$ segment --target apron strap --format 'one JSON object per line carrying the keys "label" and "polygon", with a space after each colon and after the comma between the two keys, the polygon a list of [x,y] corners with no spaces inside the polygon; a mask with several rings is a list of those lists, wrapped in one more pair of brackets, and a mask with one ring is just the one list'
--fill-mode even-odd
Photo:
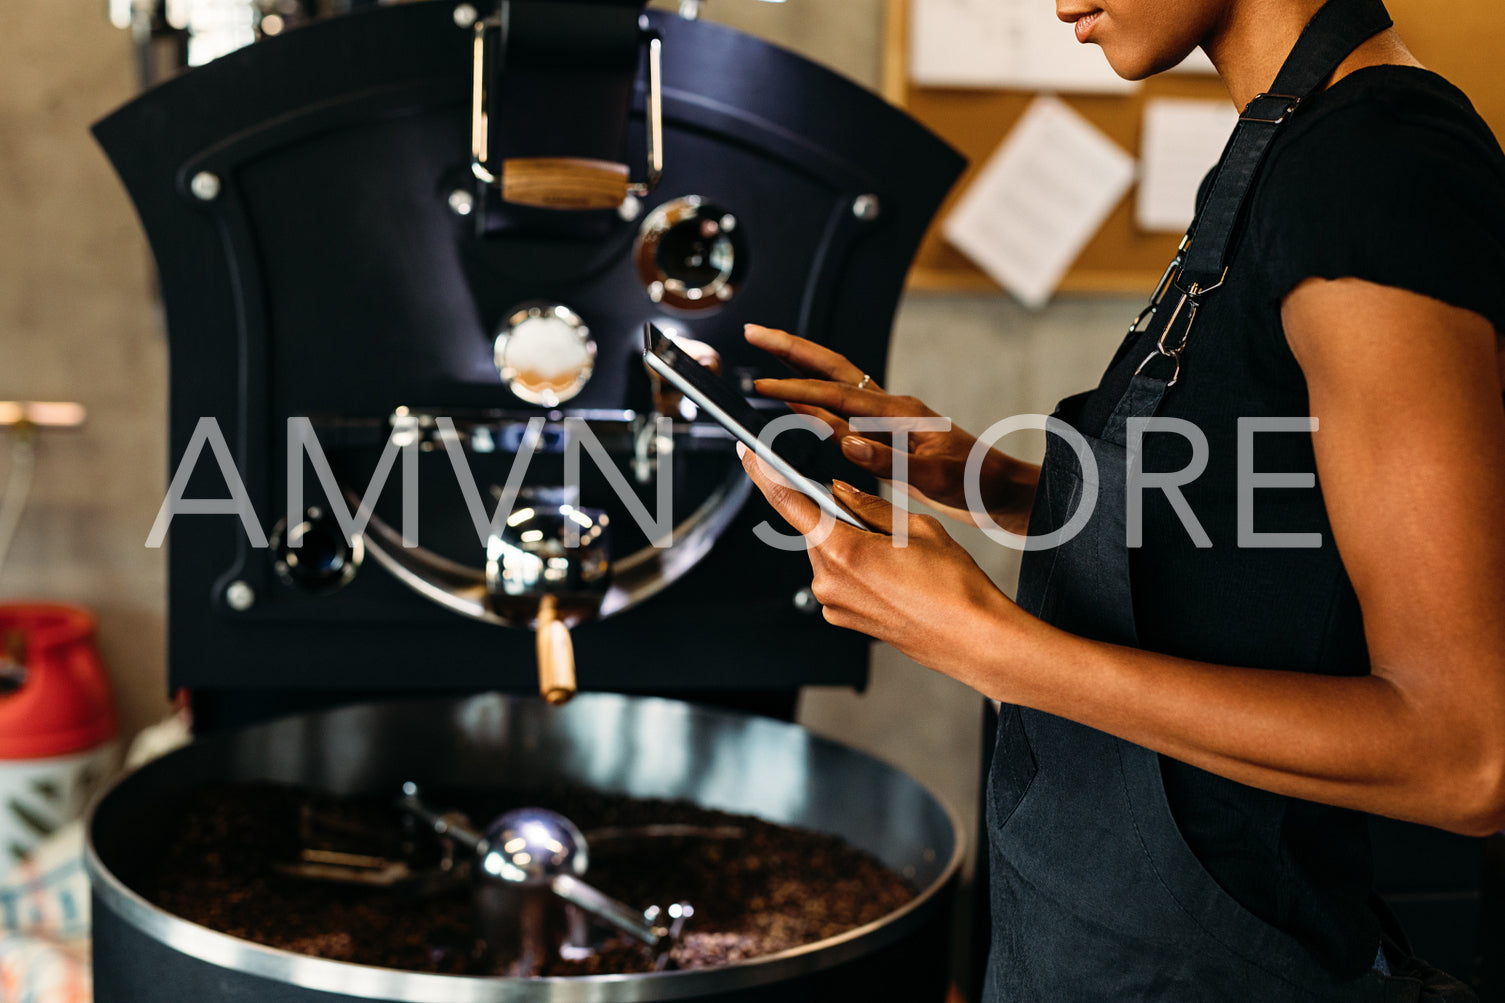
{"label": "apron strap", "polygon": [[1303,100],[1319,92],[1341,63],[1361,44],[1393,24],[1381,0],[1328,0],[1307,25],[1268,93],[1258,95],[1245,107],[1224,154],[1209,195],[1193,227],[1179,286],[1195,297],[1220,285],[1226,273],[1228,251],[1240,214],[1270,146],[1279,129]]}
{"label": "apron strap", "polygon": [[1158,332],[1155,349],[1139,366],[1104,428],[1103,439],[1125,446],[1127,419],[1153,416],[1181,374],[1181,356],[1202,298],[1222,285],[1227,273],[1227,260],[1234,233],[1256,179],[1276,135],[1303,101],[1320,91],[1339,65],[1358,47],[1393,23],[1381,0],[1328,0],[1306,26],[1268,93],[1259,94],[1245,107],[1222,156],[1208,195],[1167,275],[1141,319],[1154,317],[1148,330]]}

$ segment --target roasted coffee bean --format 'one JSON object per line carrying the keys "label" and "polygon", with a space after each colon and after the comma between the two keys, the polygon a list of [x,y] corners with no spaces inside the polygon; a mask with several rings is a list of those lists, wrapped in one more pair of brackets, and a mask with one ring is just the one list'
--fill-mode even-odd
{"label": "roasted coffee bean", "polygon": [[[384,889],[316,882],[279,872],[276,865],[297,861],[305,848],[404,860],[416,870],[435,865],[440,853],[436,839],[413,839],[389,798],[339,798],[310,789],[266,784],[225,784],[201,789],[180,807],[175,833],[137,883],[148,900],[195,923],[268,946],[358,964],[441,974],[501,975],[516,961],[506,945],[478,944],[475,905],[468,886],[420,896]],[[519,790],[424,791],[430,803],[458,809],[481,824],[509,809],[526,805],[558,811],[586,831],[666,824],[742,830],[738,837],[662,836],[603,840],[590,847],[589,882],[636,908],[689,900],[697,912],[671,954],[674,967],[687,969],[734,963],[828,938],[882,918],[914,898],[914,891],[896,872],[834,837],[677,802],[629,799],[572,787]],[[543,973],[554,977],[651,971],[653,958],[638,945],[614,940],[599,954],[583,960],[549,959]]]}

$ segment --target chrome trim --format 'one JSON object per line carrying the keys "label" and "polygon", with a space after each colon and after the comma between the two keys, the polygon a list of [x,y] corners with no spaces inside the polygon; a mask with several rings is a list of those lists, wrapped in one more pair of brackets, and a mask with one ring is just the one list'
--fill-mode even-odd
{"label": "chrome trim", "polygon": [[[723,482],[672,532],[673,546],[661,549],[650,545],[612,563],[613,582],[602,602],[598,616],[603,618],[625,610],[659,592],[692,568],[709,551],[746,502],[751,492],[751,483],[738,465],[733,464]],[[485,622],[510,626],[528,626],[526,622],[505,617],[492,610],[487,602],[484,570],[464,565],[422,547],[404,547],[400,535],[373,512],[364,537],[366,551],[394,577],[424,597],[459,614]]]}
{"label": "chrome trim", "polygon": [[663,141],[662,58],[662,39],[657,33],[651,33],[648,38],[648,75],[646,152],[648,162],[646,179],[641,182],[629,182],[627,189],[628,195],[639,198],[647,195],[659,185],[664,167]]}
{"label": "chrome trim", "polygon": [[499,14],[474,22],[472,50],[473,65],[472,76],[471,167],[474,177],[487,184],[497,184],[500,178],[486,166],[489,159],[489,123],[485,77],[485,56],[486,34],[491,27],[501,28],[502,21]]}

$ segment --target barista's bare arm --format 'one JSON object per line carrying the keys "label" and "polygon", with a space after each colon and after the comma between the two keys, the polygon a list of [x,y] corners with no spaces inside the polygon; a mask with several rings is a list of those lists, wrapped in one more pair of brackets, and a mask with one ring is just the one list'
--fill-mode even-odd
{"label": "barista's bare arm", "polygon": [[1297,288],[1283,304],[1283,326],[1309,385],[1318,475],[1336,542],[1360,601],[1372,666],[1370,677],[1347,679],[1217,668],[1055,636],[1020,677],[1019,696],[1250,785],[1478,834],[1505,828],[1505,427],[1494,328],[1480,316],[1411,293],[1352,280],[1312,281]]}
{"label": "barista's bare arm", "polygon": [[[872,635],[993,697],[1064,716],[1257,788],[1480,835],[1505,828],[1505,420],[1494,330],[1482,317],[1417,295],[1352,280],[1307,282],[1289,296],[1282,311],[1287,335],[1310,386],[1319,477],[1335,538],[1360,600],[1373,669],[1368,677],[1344,678],[1206,664],[1077,638],[1019,611],[923,516],[910,519],[913,547],[897,551],[886,538],[839,526],[812,553],[819,596],[831,621]],[[877,497],[844,491],[841,501],[874,525],[888,525],[892,509]],[[809,513],[764,477],[754,462],[749,469],[794,525],[812,525]]]}

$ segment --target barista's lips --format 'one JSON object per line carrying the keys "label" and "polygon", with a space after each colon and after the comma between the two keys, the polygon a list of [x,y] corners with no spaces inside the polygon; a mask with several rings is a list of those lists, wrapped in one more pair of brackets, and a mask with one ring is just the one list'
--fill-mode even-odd
{"label": "barista's lips", "polygon": [[1100,19],[1103,13],[1100,9],[1077,19],[1074,26],[1077,40],[1081,43],[1088,42],[1092,30]]}
{"label": "barista's lips", "polygon": [[1102,9],[1093,8],[1091,9],[1065,10],[1058,10],[1058,18],[1065,22],[1074,24],[1076,36],[1079,42],[1084,43],[1088,41],[1092,30],[1104,13]]}

